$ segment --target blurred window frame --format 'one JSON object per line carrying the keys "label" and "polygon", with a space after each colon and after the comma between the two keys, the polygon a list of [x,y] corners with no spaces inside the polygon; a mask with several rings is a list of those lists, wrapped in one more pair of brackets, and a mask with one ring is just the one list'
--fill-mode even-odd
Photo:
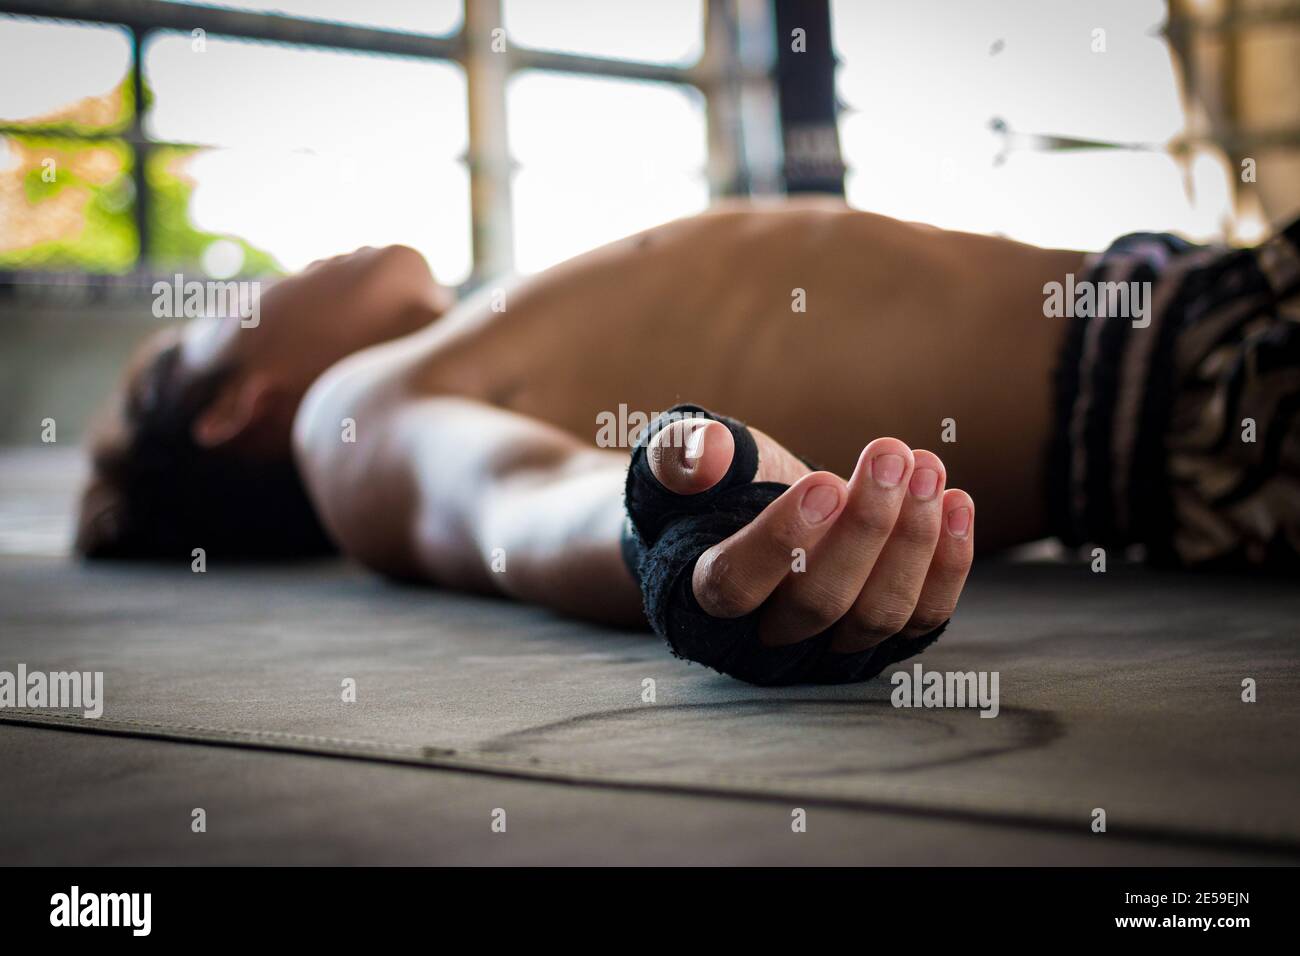
{"label": "blurred window frame", "polygon": [[[505,33],[502,0],[464,0],[460,26],[453,34],[433,35],[311,19],[304,17],[154,0],[0,0],[0,15],[68,22],[88,22],[122,27],[130,36],[133,113],[125,130],[90,131],[57,125],[0,123],[0,135],[20,133],[64,138],[77,143],[112,141],[130,149],[138,254],[130,275],[95,277],[107,285],[147,283],[152,277],[149,157],[157,148],[194,145],[157,141],[148,135],[143,51],[150,36],[160,32],[192,33],[200,28],[206,35],[316,48],[454,62],[464,69],[468,100],[468,153],[465,159],[470,176],[473,270],[467,287],[513,270],[512,162],[506,131],[506,88],[511,76],[525,69],[674,84],[698,89],[706,104],[708,139],[708,178],[711,197],[777,194],[785,189],[778,96],[781,71],[776,68],[779,38],[769,0],[704,0],[704,43],[701,58],[691,65],[668,65],[528,48],[514,43]],[[800,0],[824,7],[829,0]]]}

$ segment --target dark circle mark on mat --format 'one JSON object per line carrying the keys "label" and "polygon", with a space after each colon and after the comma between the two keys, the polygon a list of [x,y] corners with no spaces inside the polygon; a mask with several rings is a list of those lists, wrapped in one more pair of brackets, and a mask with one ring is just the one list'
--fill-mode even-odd
{"label": "dark circle mark on mat", "polygon": [[550,762],[575,761],[614,770],[699,770],[759,773],[767,777],[804,779],[870,773],[893,773],[940,767],[1048,745],[1062,735],[1059,723],[1051,712],[1002,706],[996,718],[981,718],[976,708],[895,708],[887,701],[803,699],[760,699],[708,704],[652,705],[593,713],[507,733],[491,739],[475,749],[483,753],[507,753]]}
{"label": "dark circle mark on mat", "polygon": [[[526,758],[527,765],[475,761],[473,753],[433,747],[405,748],[380,743],[268,731],[176,726],[112,718],[90,719],[54,713],[0,709],[0,728],[7,725],[85,734],[350,760],[574,786],[788,803],[792,800],[817,805],[986,824],[1007,825],[1079,835],[1077,816],[1060,808],[1039,813],[1006,807],[998,803],[972,806],[913,801],[899,796],[874,794],[864,780],[864,792],[829,794],[786,789],[757,777],[745,784],[716,775],[712,778],[648,780],[590,769],[548,767],[535,758]],[[1234,814],[1228,830],[1207,829],[1202,822],[1171,819],[1164,810],[1155,815],[1140,813],[1130,824],[1111,830],[1111,839],[1151,840],[1167,844],[1242,848],[1294,858],[1300,850],[1300,844],[1290,827]]]}

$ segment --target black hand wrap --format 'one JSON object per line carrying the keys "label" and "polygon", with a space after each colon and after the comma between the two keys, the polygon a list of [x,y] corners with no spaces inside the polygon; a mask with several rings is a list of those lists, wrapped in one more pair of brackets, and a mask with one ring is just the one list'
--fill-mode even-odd
{"label": "black hand wrap", "polygon": [[[675,656],[707,665],[722,673],[759,685],[856,683],[875,676],[890,664],[914,655],[937,640],[947,623],[922,637],[909,639],[896,635],[867,650],[846,655],[830,651],[830,630],[795,644],[768,648],[757,637],[758,612],[729,620],[708,615],[697,602],[692,587],[693,570],[701,553],[745,526],[789,487],[782,483],[753,481],[758,466],[758,451],[753,436],[741,422],[684,403],[660,415],[641,433],[633,449],[624,495],[630,524],[624,542],[624,556],[641,586],[648,622],[668,643]],[[731,431],[735,445],[734,461],[721,481],[705,492],[685,497],[666,490],[651,473],[647,452],[651,438],[673,420],[700,417],[720,421]]]}

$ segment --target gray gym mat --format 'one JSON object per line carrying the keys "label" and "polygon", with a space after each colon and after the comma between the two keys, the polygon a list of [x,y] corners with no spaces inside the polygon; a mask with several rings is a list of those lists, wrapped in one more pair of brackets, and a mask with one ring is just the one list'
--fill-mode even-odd
{"label": "gray gym mat", "polygon": [[[1300,597],[1293,583],[1249,577],[1189,576],[1119,568],[1095,575],[1086,566],[992,563],[977,566],[951,632],[919,660],[926,669],[999,672],[1000,715],[982,720],[976,710],[893,708],[885,679],[854,687],[759,690],[673,659],[653,636],[605,631],[510,603],[388,584],[338,562],[284,567],[171,567],[84,566],[29,552],[0,556],[0,669],[104,671],[107,698],[103,719],[0,710],[0,754],[34,732],[13,722],[69,726],[96,734],[104,753],[119,745],[105,733],[159,739],[148,747],[187,750],[170,740],[342,757],[594,787],[716,797],[879,813],[1103,839],[1128,838],[1260,856],[1300,856],[1300,702],[1295,623]],[[0,474],[6,514],[43,515],[41,482],[16,476],[12,465]],[[45,540],[30,527],[0,549],[16,552]],[[1095,807],[1107,811],[1107,836],[1090,832]],[[1258,703],[1241,701],[1244,678],[1257,681]],[[342,701],[343,680],[356,681],[357,702]],[[646,680],[654,680],[655,702],[644,701]]]}

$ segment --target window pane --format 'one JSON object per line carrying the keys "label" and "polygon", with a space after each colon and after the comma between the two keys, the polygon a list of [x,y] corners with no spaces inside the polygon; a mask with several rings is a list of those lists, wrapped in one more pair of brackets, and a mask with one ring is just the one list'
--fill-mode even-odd
{"label": "window pane", "polygon": [[130,118],[129,84],[125,83],[130,63],[130,44],[126,32],[112,27],[67,24],[0,18],[0,122],[67,124],[90,131],[122,127]]}
{"label": "window pane", "polygon": [[[1164,5],[1156,0],[1107,0],[1086,4],[1047,0],[918,0],[905,4],[836,0],[832,8],[835,45],[843,61],[837,77],[840,96],[854,109],[893,126],[907,120],[942,131],[955,121],[961,130],[984,126],[997,115],[1014,129],[1118,141],[1161,142],[1180,130],[1183,120],[1177,83],[1168,49],[1159,37],[1151,35],[1162,22]],[[1093,52],[1093,30],[1104,30],[1105,52]]]}
{"label": "window pane", "polygon": [[224,254],[216,258],[207,247],[223,236],[232,240],[244,257],[242,272],[259,272],[266,255],[281,270],[299,270],[314,260],[365,245],[408,244],[424,253],[439,281],[453,285],[464,280],[470,272],[469,186],[464,165],[451,160],[436,161],[394,153],[371,160],[351,153],[265,152],[249,149],[161,150],[150,170],[151,182],[160,197],[158,255],[162,266],[192,266],[196,261],[207,272],[219,261],[228,270],[229,244],[223,243]]}
{"label": "window pane", "polygon": [[[515,177],[513,191],[515,218],[515,261],[521,272],[536,272],[583,252],[666,221],[702,211],[708,204],[708,188],[702,177],[668,176],[650,186],[631,184],[626,176],[611,174],[559,180],[541,173],[524,170]],[[628,189],[637,189],[635,197],[629,195]]]}
{"label": "window pane", "polygon": [[603,0],[505,0],[503,10],[507,32],[513,41],[533,48],[658,63],[687,64],[698,59],[703,47],[703,0],[624,0],[614,3]]}
{"label": "window pane", "polygon": [[[438,34],[452,33],[459,27],[461,19],[461,0],[197,0],[204,5],[264,13],[275,13],[305,18],[411,32]],[[184,4],[190,0],[172,0]]]}
{"label": "window pane", "polygon": [[159,228],[172,230],[170,244],[158,245],[163,261],[190,263],[217,236],[233,237],[251,264],[264,251],[281,268],[295,271],[320,256],[333,255],[366,244],[406,243],[425,253],[441,282],[457,283],[468,275],[470,262],[468,186],[462,158],[468,144],[464,73],[455,64],[317,50],[208,37],[204,51],[195,52],[188,35],[164,34],[148,45],[145,63],[154,99],[147,121],[151,134],[162,140],[222,147],[168,155],[151,173],[165,183],[169,175],[190,183],[193,195],[171,204],[175,214]]}
{"label": "window pane", "polygon": [[[897,164],[864,166],[850,174],[847,190],[853,205],[896,217],[940,224],[947,228],[1001,234],[1047,247],[1099,249],[1123,233],[1159,228],[1197,236],[1212,233],[1219,224],[1212,215],[1207,219],[1186,197],[1181,169],[1171,156],[1155,152],[1108,151],[1096,153],[1015,153],[1002,167],[937,165],[933,158],[901,171]],[[1219,199],[1226,199],[1226,182],[1219,167]],[[1205,190],[1215,190],[1213,177],[1206,177]],[[1201,195],[1207,203],[1212,195]]]}
{"label": "window pane", "polygon": [[419,152],[429,161],[462,155],[468,138],[464,74],[455,64],[354,54],[208,37],[203,52],[194,51],[189,35],[163,34],[148,44],[145,57],[146,75],[154,96],[147,123],[151,134],[159,139],[208,145],[295,149],[304,147],[357,151],[374,164],[378,176],[388,156]]}
{"label": "window pane", "polygon": [[509,135],[513,153],[521,168],[512,184],[515,215],[516,265],[523,271],[535,271],[591,248],[670,219],[700,211],[708,204],[708,192],[704,172],[707,137],[702,99],[696,91],[673,85],[528,72],[515,77],[508,90]]}
{"label": "window pane", "polygon": [[[832,6],[836,46],[843,63],[838,73],[839,94],[851,107],[841,118],[841,139],[850,173],[846,189],[852,204],[887,214],[953,228],[1002,233],[1027,241],[1096,249],[1126,230],[1183,228],[1200,238],[1214,232],[1223,209],[1214,207],[1226,193],[1207,181],[1193,205],[1184,188],[1183,170],[1160,149],[1185,123],[1170,50],[1154,33],[1163,20],[1164,4],[1156,0],[1109,0],[1085,5],[1053,0],[972,0],[958,4],[929,0],[903,4],[838,0]],[[1033,141],[1040,134],[1139,144],[1143,150],[1047,152]],[[1009,143],[989,128],[996,118],[1016,134]]]}
{"label": "window pane", "polygon": [[627,163],[644,173],[658,169],[701,171],[707,159],[707,139],[703,99],[694,89],[673,84],[567,75],[529,70],[514,77],[509,86],[507,104],[511,152],[522,165],[599,166],[617,162]]}
{"label": "window pane", "polygon": [[113,141],[89,143],[66,139],[15,134],[0,138],[0,269],[82,269],[98,272],[122,272],[130,269],[136,259],[137,241],[132,209],[131,154],[126,145]]}
{"label": "window pane", "polygon": [[151,265],[154,271],[190,270],[212,274],[219,278],[237,275],[264,275],[284,271],[275,255],[238,236],[242,229],[224,229],[225,234],[205,230],[196,225],[191,213],[194,192],[198,184],[191,170],[194,161],[204,150],[186,147],[161,147],[151,151],[146,168],[150,191]]}

